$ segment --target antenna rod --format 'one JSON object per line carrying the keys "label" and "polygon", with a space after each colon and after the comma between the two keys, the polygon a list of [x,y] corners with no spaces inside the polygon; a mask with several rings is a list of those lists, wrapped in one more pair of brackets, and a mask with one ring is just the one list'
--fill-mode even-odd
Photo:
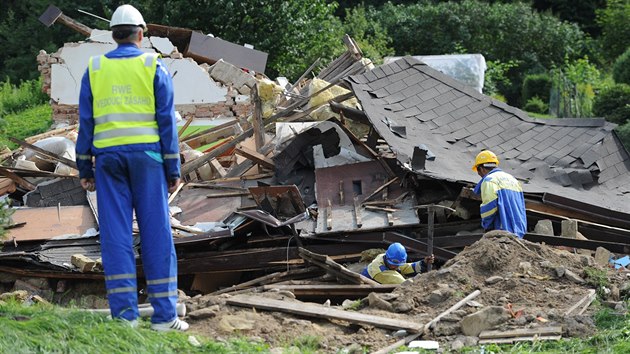
{"label": "antenna rod", "polygon": [[92,16],[101,20],[105,21],[109,23],[111,21],[109,20],[94,14],[88,12],[80,9],[78,9],[79,12]]}

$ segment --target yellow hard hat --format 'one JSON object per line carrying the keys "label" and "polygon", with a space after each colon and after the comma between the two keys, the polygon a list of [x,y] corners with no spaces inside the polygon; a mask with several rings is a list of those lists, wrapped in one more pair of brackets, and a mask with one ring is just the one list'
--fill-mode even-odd
{"label": "yellow hard hat", "polygon": [[499,161],[496,155],[492,152],[488,150],[483,150],[476,156],[475,163],[472,168],[472,170],[476,172],[477,170],[477,166],[488,163],[494,163],[499,166]]}

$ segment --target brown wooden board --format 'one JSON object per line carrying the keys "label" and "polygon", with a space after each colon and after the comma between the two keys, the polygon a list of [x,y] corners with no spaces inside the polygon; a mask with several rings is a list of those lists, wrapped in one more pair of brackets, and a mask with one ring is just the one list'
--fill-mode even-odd
{"label": "brown wooden board", "polygon": [[275,311],[280,311],[305,316],[346,321],[355,323],[396,330],[402,329],[414,333],[418,333],[422,331],[423,325],[416,323],[384,317],[364,314],[356,312],[345,311],[316,304],[305,303],[296,301],[284,301],[255,296],[242,295],[238,295],[227,299],[227,303],[231,305]]}
{"label": "brown wooden board", "polygon": [[5,239],[18,241],[48,240],[58,236],[69,235],[84,235],[88,229],[92,228],[97,229],[97,224],[92,211],[89,206],[65,206],[61,207],[26,208],[16,209],[12,216],[13,223],[27,222],[23,227],[8,230]]}

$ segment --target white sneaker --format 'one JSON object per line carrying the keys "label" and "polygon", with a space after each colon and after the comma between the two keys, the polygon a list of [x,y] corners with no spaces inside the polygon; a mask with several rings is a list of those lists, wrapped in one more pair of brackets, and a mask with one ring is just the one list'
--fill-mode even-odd
{"label": "white sneaker", "polygon": [[178,318],[175,318],[174,320],[170,322],[160,323],[155,323],[151,324],[151,329],[161,332],[171,331],[176,330],[181,331],[185,331],[189,328],[189,324],[187,322],[183,321]]}
{"label": "white sneaker", "polygon": [[138,328],[139,323],[137,319],[132,320],[120,319],[121,322],[125,325],[135,329],[136,328]]}

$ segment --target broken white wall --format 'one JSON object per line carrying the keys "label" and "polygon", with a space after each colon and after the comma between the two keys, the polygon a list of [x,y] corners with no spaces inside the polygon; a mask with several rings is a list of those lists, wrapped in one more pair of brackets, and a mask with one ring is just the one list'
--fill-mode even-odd
{"label": "broken white wall", "polygon": [[[193,60],[182,56],[167,38],[151,37],[144,39],[141,45],[141,49],[146,52],[161,52],[163,56],[162,60],[172,76],[175,95],[174,99],[176,107],[184,116],[190,116],[210,118],[219,117],[239,117],[248,115],[251,110],[251,105],[248,97],[241,97],[228,85],[224,85],[213,80],[208,73],[208,65],[199,65]],[[55,53],[49,54],[41,50],[38,56],[39,69],[44,79],[44,91],[48,93],[53,101],[53,118],[56,123],[63,123],[74,124],[78,119],[78,101],[82,77],[85,72],[90,57],[104,54],[116,48],[116,44],[112,40],[110,31],[94,30],[88,42],[72,43],[67,43]]]}
{"label": "broken white wall", "polygon": [[[79,96],[81,79],[86,70],[88,61],[91,56],[104,54],[116,48],[115,44],[91,42],[76,44],[66,44],[59,52],[60,63],[51,64],[51,98],[59,104],[77,105]],[[218,86],[200,66],[190,59],[180,59],[162,58],[171,75],[175,75],[173,79],[175,94],[175,104],[215,103],[226,100],[227,88]],[[146,52],[156,52],[151,48],[141,48]]]}

